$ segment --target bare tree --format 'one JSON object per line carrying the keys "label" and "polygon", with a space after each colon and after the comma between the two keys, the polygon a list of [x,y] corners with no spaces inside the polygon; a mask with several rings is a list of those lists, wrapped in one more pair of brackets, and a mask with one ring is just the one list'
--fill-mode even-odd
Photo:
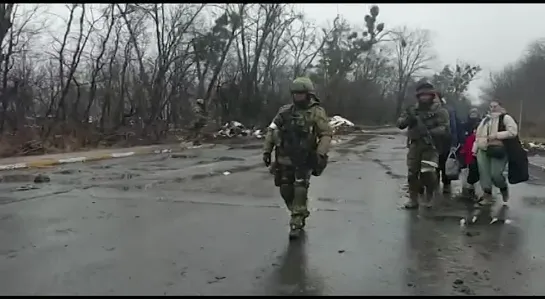
{"label": "bare tree", "polygon": [[395,66],[396,70],[395,79],[397,87],[395,117],[396,118],[400,115],[406,96],[408,86],[411,80],[422,73],[423,71],[428,69],[428,65],[434,58],[431,52],[432,46],[429,31],[425,30],[412,30],[407,27],[404,27],[390,31],[394,44]]}

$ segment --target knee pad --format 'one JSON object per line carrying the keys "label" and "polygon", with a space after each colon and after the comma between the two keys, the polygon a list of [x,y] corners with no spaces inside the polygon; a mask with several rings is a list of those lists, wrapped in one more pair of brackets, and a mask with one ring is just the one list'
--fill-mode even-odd
{"label": "knee pad", "polygon": [[309,180],[303,179],[296,179],[294,182],[294,187],[299,187],[308,188],[309,186]]}
{"label": "knee pad", "polygon": [[432,161],[422,160],[421,163],[421,173],[436,172],[438,169],[438,164]]}

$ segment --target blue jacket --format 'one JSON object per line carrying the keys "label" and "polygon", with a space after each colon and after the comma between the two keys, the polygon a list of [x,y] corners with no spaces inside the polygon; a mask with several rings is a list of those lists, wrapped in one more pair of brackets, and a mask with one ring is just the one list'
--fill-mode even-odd
{"label": "blue jacket", "polygon": [[451,147],[456,147],[461,144],[462,144],[465,138],[464,126],[461,123],[456,114],[456,112],[454,108],[453,108],[449,105],[445,105],[445,107],[449,113],[450,127],[451,138],[450,139]]}

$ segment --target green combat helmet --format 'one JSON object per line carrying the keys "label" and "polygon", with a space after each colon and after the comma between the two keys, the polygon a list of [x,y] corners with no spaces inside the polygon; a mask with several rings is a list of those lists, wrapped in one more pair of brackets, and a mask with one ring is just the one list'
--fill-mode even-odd
{"label": "green combat helmet", "polygon": [[315,91],[313,82],[307,77],[297,77],[292,83],[290,87],[291,94],[292,93],[305,93],[314,94],[314,90]]}

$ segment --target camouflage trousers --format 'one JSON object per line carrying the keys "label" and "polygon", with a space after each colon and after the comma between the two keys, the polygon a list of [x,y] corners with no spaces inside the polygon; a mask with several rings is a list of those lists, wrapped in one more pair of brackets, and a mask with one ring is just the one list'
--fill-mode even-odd
{"label": "camouflage trousers", "polygon": [[276,166],[274,171],[275,177],[275,186],[279,187],[281,196],[285,202],[287,207],[291,213],[290,227],[295,228],[303,228],[305,225],[305,220],[310,214],[307,207],[309,182],[310,181],[311,171],[307,168],[302,169],[296,168],[290,165],[284,165],[275,163]]}
{"label": "camouflage trousers", "polygon": [[438,184],[437,170],[439,162],[439,157],[438,152],[435,148],[420,141],[414,141],[410,143],[407,155],[408,181],[410,199],[416,199],[421,191],[421,190],[425,188],[426,195],[432,196],[436,189]]}
{"label": "camouflage trousers", "polygon": [[193,123],[192,132],[192,138],[193,143],[200,143],[202,136],[201,132],[203,127],[205,127],[206,123],[205,121],[200,119],[201,120],[198,120]]}

